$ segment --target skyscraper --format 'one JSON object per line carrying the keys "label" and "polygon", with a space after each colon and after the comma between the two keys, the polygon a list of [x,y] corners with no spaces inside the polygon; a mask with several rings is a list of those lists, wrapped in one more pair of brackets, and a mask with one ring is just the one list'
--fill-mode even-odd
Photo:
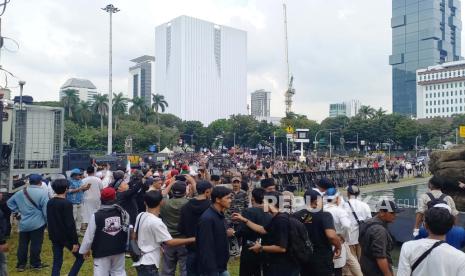
{"label": "skyscraper", "polygon": [[262,89],[251,93],[251,115],[257,117],[270,117],[270,111],[271,93]]}
{"label": "skyscraper", "polygon": [[393,112],[409,115],[416,116],[416,70],[448,61],[455,61],[461,59],[461,5],[460,0],[393,0],[391,25],[392,29],[392,54],[389,58],[389,62],[392,67]]}
{"label": "skyscraper", "polygon": [[155,59],[153,56],[145,55],[137,58],[130,60],[136,64],[129,68],[129,91],[128,95],[131,100],[137,97],[144,99],[146,105],[151,106],[152,82],[152,66]]}
{"label": "skyscraper", "polygon": [[155,92],[164,95],[169,105],[167,112],[174,114],[184,120],[197,120],[206,125],[217,119],[226,118],[234,114],[247,114],[247,35],[245,31],[223,26],[186,16],[180,16],[169,22],[156,27],[155,34],[155,50],[157,62],[155,64]]}

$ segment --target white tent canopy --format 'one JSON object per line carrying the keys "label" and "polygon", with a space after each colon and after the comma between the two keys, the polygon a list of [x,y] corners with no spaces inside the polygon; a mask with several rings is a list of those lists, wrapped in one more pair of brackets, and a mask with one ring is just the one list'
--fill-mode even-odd
{"label": "white tent canopy", "polygon": [[160,153],[167,154],[173,154],[173,150],[172,152],[169,148],[165,147]]}

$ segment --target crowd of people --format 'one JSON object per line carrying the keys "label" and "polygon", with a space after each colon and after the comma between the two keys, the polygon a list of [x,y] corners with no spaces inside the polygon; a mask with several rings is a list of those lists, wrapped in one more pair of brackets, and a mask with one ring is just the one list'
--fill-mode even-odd
{"label": "crowd of people", "polygon": [[[345,189],[336,186],[331,179],[322,178],[303,194],[303,204],[295,205],[294,194],[279,189],[273,177],[276,164],[264,159],[260,163],[244,160],[231,160],[241,163],[235,169],[218,171],[203,157],[190,160],[180,160],[164,165],[142,164],[140,169],[118,168],[112,171],[109,166],[92,165],[85,170],[76,168],[70,171],[68,176],[58,176],[48,182],[42,175],[33,174],[28,177],[28,184],[8,199],[7,205],[18,222],[19,235],[16,270],[21,273],[28,269],[39,270],[49,266],[41,261],[41,253],[45,232],[51,242],[53,254],[52,275],[61,275],[65,247],[75,258],[68,275],[78,275],[82,265],[92,257],[94,272],[97,276],[126,275],[126,258],[131,257],[138,275],[175,275],[177,270],[182,276],[229,276],[228,265],[232,256],[238,256],[240,276],[307,275],[395,275],[391,253],[395,243],[386,227],[396,219],[396,214],[401,211],[394,201],[382,198],[373,210],[359,198],[361,192],[356,179],[349,179]],[[441,178],[433,177],[429,182],[430,191],[421,197],[413,234],[416,240],[405,243],[401,251],[397,275],[462,275],[465,270],[465,254],[461,250],[465,245],[465,229],[455,225],[457,212],[452,198],[441,193]],[[8,250],[7,241],[8,231],[6,227],[0,227],[0,275],[6,275],[7,271],[4,252]],[[0,224],[5,225],[8,218],[0,214]]]}

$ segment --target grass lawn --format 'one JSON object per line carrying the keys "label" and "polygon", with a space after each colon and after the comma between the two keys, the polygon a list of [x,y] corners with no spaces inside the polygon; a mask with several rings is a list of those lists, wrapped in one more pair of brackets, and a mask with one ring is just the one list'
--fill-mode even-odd
{"label": "grass lawn", "polygon": [[[16,272],[16,252],[19,238],[18,233],[14,232],[8,242],[10,250],[7,258],[9,275],[17,275],[24,276],[35,275],[33,276],[42,275],[51,275],[51,268],[53,261],[53,257],[51,243],[48,237],[48,233],[45,233],[44,241],[41,255],[42,261],[49,265],[49,267],[37,272],[31,270],[27,270],[24,272]],[[64,261],[61,274],[66,276],[74,262],[74,257],[66,248],[64,251]],[[84,275],[89,276],[93,275],[93,263],[91,259],[86,260],[80,271],[80,275]],[[229,265],[229,271],[232,276],[239,276],[239,258],[235,259],[231,259]],[[126,269],[127,275],[135,276],[137,275],[136,271],[132,267],[132,262],[130,259],[126,259]]]}

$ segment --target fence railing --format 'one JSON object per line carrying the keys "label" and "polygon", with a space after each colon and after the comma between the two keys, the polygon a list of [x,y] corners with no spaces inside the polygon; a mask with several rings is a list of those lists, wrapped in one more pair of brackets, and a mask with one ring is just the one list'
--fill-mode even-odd
{"label": "fence railing", "polygon": [[323,177],[328,178],[334,182],[337,187],[343,187],[347,186],[347,181],[350,179],[355,179],[360,186],[365,185],[383,182],[385,181],[385,174],[382,168],[377,169],[369,168],[362,168],[358,169],[338,170],[299,173],[277,174],[273,175],[280,190],[300,191],[304,191],[310,187],[315,187],[316,183]]}

